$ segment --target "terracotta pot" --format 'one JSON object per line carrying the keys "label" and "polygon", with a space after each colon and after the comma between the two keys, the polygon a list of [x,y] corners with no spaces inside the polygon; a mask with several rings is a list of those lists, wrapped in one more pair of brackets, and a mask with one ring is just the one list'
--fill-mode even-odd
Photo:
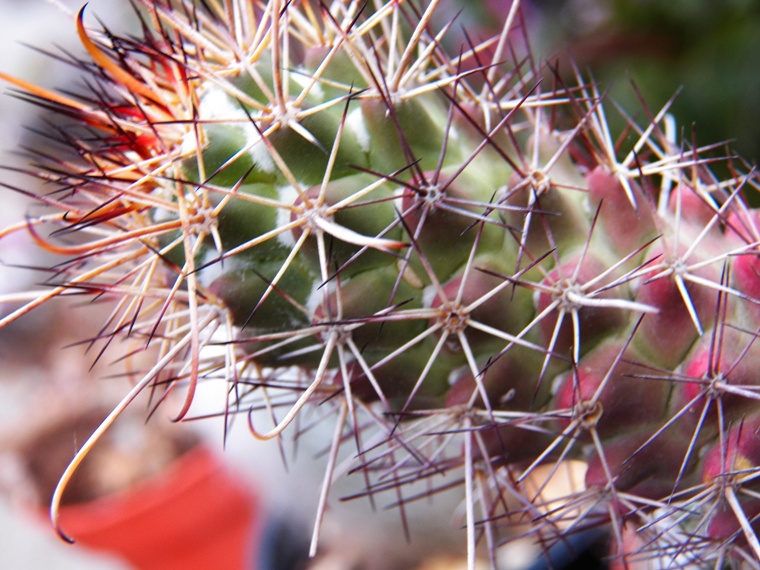
{"label": "terracotta pot", "polygon": [[81,545],[115,554],[140,570],[185,570],[218,568],[227,570],[254,569],[257,552],[257,537],[261,522],[259,504],[251,489],[228,470],[213,452],[199,445],[184,454],[158,475],[117,494],[97,499],[87,503],[63,506],[60,517],[61,529]]}

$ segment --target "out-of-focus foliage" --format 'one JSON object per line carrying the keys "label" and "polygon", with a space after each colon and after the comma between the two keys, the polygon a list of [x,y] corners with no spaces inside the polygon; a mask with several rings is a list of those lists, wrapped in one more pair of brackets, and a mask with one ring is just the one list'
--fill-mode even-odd
{"label": "out-of-focus foliage", "polygon": [[[657,109],[683,87],[673,104],[672,111],[688,139],[694,126],[698,145],[730,140],[730,148],[753,163],[760,159],[760,128],[756,119],[760,114],[760,77],[758,59],[760,52],[760,1],[750,0],[533,0],[532,23],[541,29],[534,36],[541,44],[535,47],[545,58],[559,57],[561,69],[570,74],[571,68],[565,63],[569,54],[583,72],[590,71],[603,88],[611,87],[609,96],[629,110],[638,108],[627,79],[634,82],[650,108]],[[506,13],[510,0],[492,0],[486,3],[492,13]]]}

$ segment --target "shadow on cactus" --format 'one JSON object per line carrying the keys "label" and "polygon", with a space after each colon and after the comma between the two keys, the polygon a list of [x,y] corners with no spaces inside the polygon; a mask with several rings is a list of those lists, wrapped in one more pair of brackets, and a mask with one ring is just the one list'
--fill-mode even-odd
{"label": "shadow on cactus", "polygon": [[[25,230],[65,260],[33,301],[2,318],[4,326],[53,297],[75,292],[112,304],[110,316],[94,343],[125,339],[158,349],[155,363],[75,457],[61,481],[51,510],[54,523],[65,484],[94,443],[140,391],[186,394],[177,418],[186,420],[199,382],[228,383],[227,417],[244,416],[256,438],[280,438],[308,406],[335,425],[323,499],[340,471],[363,473],[367,496],[387,496],[401,508],[419,497],[411,485],[424,480],[428,493],[460,485],[471,568],[482,544],[495,567],[499,547],[524,530],[547,548],[576,532],[599,526],[609,528],[611,563],[758,567],[760,428],[757,332],[760,328],[760,215],[744,199],[759,189],[756,172],[740,161],[726,159],[732,178],[716,179],[702,150],[677,141],[666,107],[638,123],[625,116],[629,129],[616,141],[606,125],[606,102],[592,83],[566,87],[511,43],[522,34],[517,1],[507,15],[501,36],[449,53],[441,46],[446,31],[428,25],[438,2],[228,2],[224,4],[142,0],[143,37],[123,38],[76,24],[89,60],[72,62],[89,74],[87,92],[62,95],[4,75],[28,99],[58,113],[70,123],[52,135],[63,147],[32,175],[55,184],[59,191],[38,197],[50,210],[0,234]],[[585,463],[585,485],[562,498],[545,499],[546,482],[571,460]],[[343,447],[352,449],[353,465],[335,464]],[[252,419],[259,409],[268,409],[271,424]]]}

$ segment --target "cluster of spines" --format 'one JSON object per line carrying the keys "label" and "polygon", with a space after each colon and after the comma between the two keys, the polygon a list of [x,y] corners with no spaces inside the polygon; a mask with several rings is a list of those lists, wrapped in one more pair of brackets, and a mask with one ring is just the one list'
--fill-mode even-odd
{"label": "cluster of spines", "polygon": [[[743,199],[759,189],[755,171],[733,171],[722,181],[711,175],[703,150],[675,146],[665,107],[642,128],[627,117],[629,149],[623,152],[611,138],[601,95],[589,85],[541,92],[538,71],[521,62],[503,65],[516,12],[511,10],[502,35],[449,57],[428,24],[438,1],[418,10],[414,3],[334,4],[232,2],[229,7],[145,1],[145,37],[140,41],[92,36],[79,16],[78,31],[92,62],[90,94],[79,98],[56,94],[8,77],[34,100],[77,122],[79,131],[62,131],[62,140],[79,158],[53,162],[38,176],[56,181],[63,191],[42,200],[56,211],[23,224],[46,247],[69,258],[35,301],[3,319],[7,323],[49,298],[71,291],[113,300],[113,310],[95,343],[126,337],[159,349],[156,362],[75,459],[64,481],[103,431],[140,390],[188,391],[178,418],[187,416],[197,382],[221,378],[231,386],[226,415],[249,414],[260,405],[268,409],[274,425],[265,433],[250,421],[253,434],[277,438],[309,403],[338,408],[332,455],[351,440],[370,495],[393,489],[403,509],[405,485],[462,469],[470,553],[481,533],[494,552],[502,526],[532,521],[534,535],[549,543],[585,527],[610,523],[620,556],[716,564],[760,558],[752,521],[760,512],[753,483],[760,462],[756,387],[758,378],[755,339],[760,323],[757,213]],[[552,464],[551,475],[576,458],[587,462],[585,489],[543,506],[538,468]],[[47,222],[61,226],[50,240],[39,233]],[[72,246],[64,238],[74,232],[85,240]]]}

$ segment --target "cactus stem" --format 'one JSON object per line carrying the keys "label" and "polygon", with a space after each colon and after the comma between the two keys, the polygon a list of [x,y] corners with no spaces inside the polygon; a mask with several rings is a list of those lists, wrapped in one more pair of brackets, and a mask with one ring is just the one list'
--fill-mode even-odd
{"label": "cactus stem", "polygon": [[[716,148],[677,142],[671,99],[638,122],[622,110],[623,132],[615,135],[606,93],[594,82],[569,85],[557,69],[542,68],[508,38],[526,27],[513,0],[499,36],[477,44],[467,32],[457,58],[447,54],[451,19],[434,31],[434,14],[445,2],[370,2],[137,0],[144,36],[124,38],[85,27],[85,9],[73,18],[87,60],[66,59],[89,77],[81,96],[60,95],[1,74],[28,100],[65,119],[47,138],[61,150],[32,150],[40,163],[22,173],[55,187],[37,200],[53,213],[0,229],[0,239],[10,242],[24,229],[35,247],[66,258],[43,272],[47,289],[0,296],[26,305],[0,318],[1,328],[57,296],[80,295],[107,307],[103,326],[83,343],[99,359],[121,339],[134,343],[128,355],[156,348],[156,366],[140,373],[125,398],[73,459],[56,492],[50,515],[62,536],[57,506],[74,469],[126,407],[145,388],[156,391],[149,412],[179,392],[177,420],[186,420],[203,396],[199,383],[223,382],[225,437],[235,415],[246,414],[253,437],[284,442],[284,433],[324,426],[333,434],[320,444],[328,463],[320,488],[310,553],[315,554],[331,491],[339,476],[356,473],[365,486],[350,499],[389,493],[407,534],[407,509],[414,502],[459,486],[469,570],[482,543],[496,567],[498,550],[520,524],[553,561],[555,545],[597,526],[610,533],[614,565],[757,566],[760,456],[758,345],[760,316],[758,171],[732,157],[709,158]],[[583,483],[552,497],[550,486],[570,462],[584,468]],[[720,180],[710,169],[724,159],[730,176]],[[308,405],[318,412],[300,424]],[[546,92],[546,71],[555,81]]]}

